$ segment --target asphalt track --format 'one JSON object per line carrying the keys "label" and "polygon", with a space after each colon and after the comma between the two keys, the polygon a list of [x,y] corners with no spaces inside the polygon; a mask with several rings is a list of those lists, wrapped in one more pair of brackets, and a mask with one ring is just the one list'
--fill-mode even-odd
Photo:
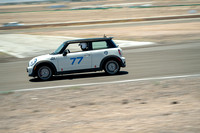
{"label": "asphalt track", "polygon": [[125,57],[127,61],[127,67],[122,69],[119,75],[112,76],[108,76],[103,72],[95,72],[91,73],[75,74],[59,76],[54,77],[51,81],[47,81],[43,82],[33,78],[29,78],[26,72],[26,68],[28,64],[28,59],[23,59],[25,60],[4,63],[0,63],[0,73],[1,75],[0,86],[1,84],[0,91],[18,90],[23,89],[44,87],[64,85],[71,85],[78,84],[93,83],[114,81],[118,81],[123,80],[144,78],[155,77],[169,76],[178,75],[183,75],[200,74],[200,46],[198,42],[193,43],[187,43],[164,46],[158,46],[146,48],[128,49],[123,51]]}
{"label": "asphalt track", "polygon": [[[20,90],[21,89],[37,88],[54,86],[73,85],[78,84],[93,83],[106,82],[145,78],[158,77],[170,76],[185,75],[200,74],[200,45],[198,40],[179,43],[180,44],[174,44],[172,39],[172,44],[163,45],[159,46],[159,45],[151,47],[145,48],[127,48],[123,50],[123,53],[126,58],[127,63],[127,67],[122,69],[119,75],[112,76],[108,76],[103,72],[98,72],[78,74],[74,74],[59,76],[54,77],[51,81],[42,82],[37,79],[32,78],[28,77],[26,70],[28,63],[29,59],[18,60],[5,63],[0,63],[0,91]],[[150,25],[155,25],[163,23],[172,23],[195,22],[199,22],[199,19],[189,19],[185,20],[176,20],[148,22],[132,23],[121,23],[113,25],[114,24],[80,26],[48,28],[41,29],[23,30],[12,30],[4,31],[0,32],[0,34],[29,33],[36,32],[43,30],[48,31],[59,30],[63,30],[95,28],[109,27],[126,25],[127,26]]]}

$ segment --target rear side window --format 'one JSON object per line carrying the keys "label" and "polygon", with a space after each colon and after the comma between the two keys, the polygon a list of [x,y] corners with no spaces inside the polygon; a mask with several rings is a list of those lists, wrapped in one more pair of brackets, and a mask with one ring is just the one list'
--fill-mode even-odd
{"label": "rear side window", "polygon": [[92,42],[92,46],[93,50],[101,49],[105,49],[109,47],[106,41],[101,41],[97,42]]}

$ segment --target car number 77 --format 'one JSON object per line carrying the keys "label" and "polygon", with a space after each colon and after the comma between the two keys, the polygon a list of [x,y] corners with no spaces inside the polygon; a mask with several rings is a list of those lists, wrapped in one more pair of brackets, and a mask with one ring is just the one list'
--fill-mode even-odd
{"label": "car number 77", "polygon": [[74,65],[75,61],[78,60],[78,64],[80,64],[83,58],[84,57],[77,57],[75,58],[70,58],[70,60],[72,60],[71,66],[72,65]]}

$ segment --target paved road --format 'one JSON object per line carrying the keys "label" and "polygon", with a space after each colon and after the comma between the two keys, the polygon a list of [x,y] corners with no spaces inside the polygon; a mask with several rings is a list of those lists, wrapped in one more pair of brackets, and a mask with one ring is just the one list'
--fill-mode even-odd
{"label": "paved road", "polygon": [[127,67],[122,69],[121,74],[114,76],[107,76],[102,72],[90,73],[67,75],[54,77],[52,81],[42,82],[36,79],[31,78],[27,77],[26,68],[28,64],[28,60],[26,59],[20,61],[4,63],[0,63],[0,73],[1,77],[0,82],[0,91],[6,91],[11,90],[32,88],[52,86],[65,85],[86,83],[103,82],[112,81],[116,81],[128,79],[134,79],[151,77],[166,76],[178,75],[195,74],[200,74],[200,47],[199,42],[193,43],[179,44],[168,46],[160,46],[145,48],[134,49],[130,49],[124,50],[124,55],[127,60]]}
{"label": "paved road", "polygon": [[[67,85],[74,84],[89,83],[111,81],[118,81],[120,80],[144,78],[162,76],[182,75],[189,74],[200,74],[200,41],[190,41],[194,43],[173,44],[172,40],[172,45],[164,46],[160,46],[145,48],[132,49],[130,48],[123,51],[127,61],[127,67],[123,69],[119,75],[113,76],[107,76],[102,72],[90,73],[70,75],[58,76],[53,79],[53,81],[41,82],[36,79],[32,79],[28,77],[26,72],[26,68],[28,64],[28,59],[26,59],[19,61],[4,63],[0,63],[0,91],[4,91],[22,89],[44,87],[50,86]],[[0,31],[0,34],[4,34],[27,33],[36,32],[45,30],[50,31],[58,30],[83,29],[90,28],[114,27],[110,24],[105,25],[92,25],[81,27],[82,26],[74,27],[59,27],[39,29],[25,30],[16,30]],[[151,22],[137,23],[133,23],[115,24],[116,27],[124,25],[128,26],[149,25],[154,25],[162,23],[171,23],[194,22],[199,22],[199,19],[191,19],[189,20],[179,20],[161,21]]]}

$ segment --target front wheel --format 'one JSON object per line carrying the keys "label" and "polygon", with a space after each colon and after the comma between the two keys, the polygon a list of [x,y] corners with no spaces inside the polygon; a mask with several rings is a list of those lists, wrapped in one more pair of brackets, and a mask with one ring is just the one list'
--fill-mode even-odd
{"label": "front wheel", "polygon": [[40,78],[42,80],[49,80],[52,76],[52,72],[51,68],[50,68],[47,66],[43,66],[39,68],[37,72],[38,78]]}
{"label": "front wheel", "polygon": [[105,67],[104,69],[107,74],[112,75],[113,75],[119,72],[120,68],[119,64],[117,64],[119,63],[114,60],[109,60],[111,61],[106,62]]}

